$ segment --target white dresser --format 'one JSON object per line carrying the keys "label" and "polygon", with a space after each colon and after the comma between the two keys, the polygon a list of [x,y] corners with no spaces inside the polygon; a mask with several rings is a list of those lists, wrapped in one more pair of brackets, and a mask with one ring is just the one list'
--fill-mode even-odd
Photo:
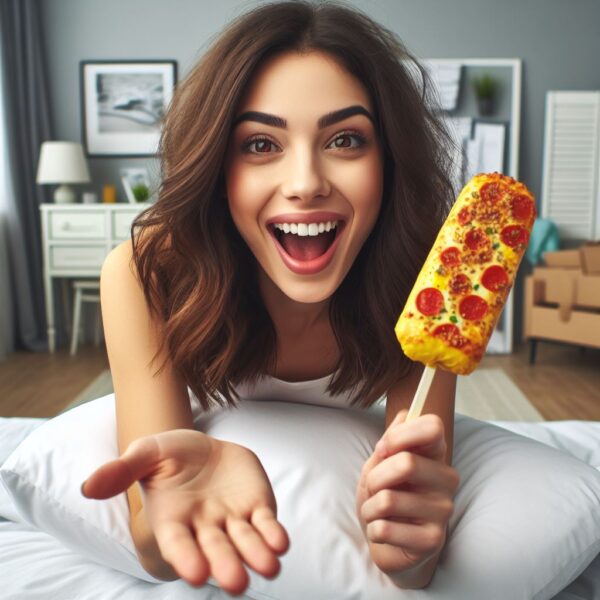
{"label": "white dresser", "polygon": [[49,347],[50,352],[54,352],[56,336],[55,323],[55,307],[54,280],[60,278],[64,281],[71,278],[99,277],[104,258],[116,246],[130,238],[130,228],[134,217],[151,204],[116,204],[44,204],[40,206],[41,213],[44,281]]}

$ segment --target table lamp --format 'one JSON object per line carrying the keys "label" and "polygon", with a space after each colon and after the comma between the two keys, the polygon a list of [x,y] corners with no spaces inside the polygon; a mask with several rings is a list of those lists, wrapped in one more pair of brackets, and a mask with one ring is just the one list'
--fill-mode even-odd
{"label": "table lamp", "polygon": [[60,184],[54,193],[54,203],[72,203],[76,201],[76,195],[74,191],[68,184],[89,183],[90,177],[88,168],[81,144],[72,142],[58,141],[47,141],[42,143],[36,181],[40,184]]}

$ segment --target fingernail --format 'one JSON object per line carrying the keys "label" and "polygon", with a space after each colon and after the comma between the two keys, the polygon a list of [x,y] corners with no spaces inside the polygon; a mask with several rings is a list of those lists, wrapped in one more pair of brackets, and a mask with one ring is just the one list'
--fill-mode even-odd
{"label": "fingernail", "polygon": [[81,486],[80,490],[82,495],[85,497],[87,497],[87,496],[84,491],[84,487],[87,482],[87,480],[85,480],[81,485]]}

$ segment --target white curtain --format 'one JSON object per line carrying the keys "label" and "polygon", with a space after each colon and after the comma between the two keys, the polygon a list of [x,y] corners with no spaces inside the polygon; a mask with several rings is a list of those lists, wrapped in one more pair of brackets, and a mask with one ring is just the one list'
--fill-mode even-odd
{"label": "white curtain", "polygon": [[8,145],[6,137],[3,90],[2,89],[2,58],[0,55],[0,361],[4,360],[8,353],[12,352],[14,348],[13,313],[9,264],[7,234],[7,202],[11,189],[10,175],[7,162],[8,150]]}

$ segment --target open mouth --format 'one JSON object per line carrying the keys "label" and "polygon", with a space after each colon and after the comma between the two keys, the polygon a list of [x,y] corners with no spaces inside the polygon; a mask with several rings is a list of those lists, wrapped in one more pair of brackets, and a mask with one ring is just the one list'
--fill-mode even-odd
{"label": "open mouth", "polygon": [[346,222],[341,220],[325,224],[324,228],[321,223],[308,225],[304,224],[268,225],[268,229],[273,239],[277,250],[287,268],[299,275],[314,275],[324,270],[332,261],[340,241]]}
{"label": "open mouth", "polygon": [[326,254],[343,228],[344,222],[338,222],[336,226],[328,231],[324,231],[320,232],[316,235],[301,235],[291,232],[287,233],[273,224],[269,224],[269,229],[276,240],[288,256],[297,261],[304,262],[312,261]]}

